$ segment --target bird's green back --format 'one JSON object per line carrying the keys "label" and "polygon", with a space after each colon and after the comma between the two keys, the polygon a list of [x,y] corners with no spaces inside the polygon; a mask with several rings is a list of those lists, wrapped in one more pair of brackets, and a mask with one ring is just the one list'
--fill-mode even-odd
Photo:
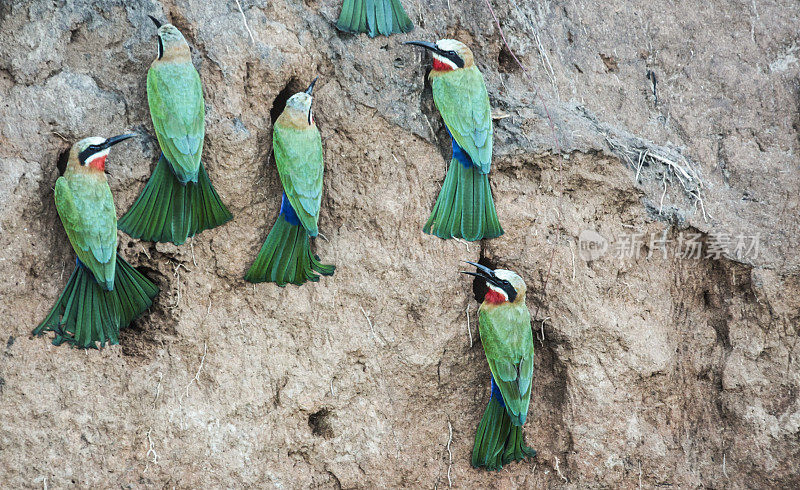
{"label": "bird's green back", "polygon": [[324,169],[322,145],[320,134],[316,126],[311,126],[301,129],[275,122],[273,133],[273,144],[276,163],[283,187],[291,204],[302,224],[310,236],[316,236],[318,232],[317,226],[322,195],[323,173]]}
{"label": "bird's green back", "polygon": [[474,66],[432,75],[431,82],[434,101],[447,127],[459,146],[468,153],[474,165],[478,167],[482,173],[489,173],[491,165],[493,129],[490,104],[482,73]]}
{"label": "bird's green back", "polygon": [[147,83],[148,102],[156,134],[162,151],[181,182],[196,181],[202,153],[205,126],[204,121],[205,109],[201,82],[198,74],[191,62],[162,62],[154,65],[148,70]]}
{"label": "bird's green back", "polygon": [[55,194],[56,207],[67,235],[79,259],[91,271],[98,282],[108,290],[113,289],[117,248],[117,224],[116,213],[112,195],[104,176],[85,172],[68,170],[56,181]]}
{"label": "bird's green back", "polygon": [[482,344],[492,373],[504,399],[507,409],[512,417],[524,421],[529,405],[533,372],[534,347],[531,326],[530,313],[523,301],[517,304],[505,303],[495,306],[483,305],[479,311],[479,327]]}

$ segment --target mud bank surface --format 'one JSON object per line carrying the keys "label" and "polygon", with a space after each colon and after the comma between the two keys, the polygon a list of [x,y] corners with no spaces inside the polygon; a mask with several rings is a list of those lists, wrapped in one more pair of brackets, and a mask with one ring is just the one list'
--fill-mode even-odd
{"label": "mud bank surface", "polygon": [[[797,330],[800,317],[798,131],[800,6],[796,1],[492,1],[507,38],[532,79],[515,65],[483,1],[404,0],[417,30],[390,38],[343,35],[334,28],[341,0],[241,0],[245,23],[235,1],[6,1],[0,4],[0,323],[0,479],[10,486],[216,487],[250,485],[348,487],[511,487],[800,486]],[[205,163],[213,182],[236,219],[179,248],[120,237],[121,253],[163,288],[154,309],[124,332],[120,346],[87,353],[29,336],[65,284],[75,260],[52,203],[59,158],[77,138],[133,130],[148,135],[114,148],[107,167],[119,214],[128,209],[150,174],[158,154],[146,102],[145,73],[157,49],[149,14],[172,21],[188,38],[207,96]],[[443,179],[450,145],[424,79],[429,60],[401,41],[453,37],[470,44],[485,75],[496,119],[492,183],[505,236],[482,243],[443,241],[420,233]],[[461,258],[514,269],[528,281],[528,305],[538,318],[534,391],[525,437],[539,452],[538,459],[489,474],[468,466],[473,434],[488,397],[488,371],[477,334],[472,282],[457,273]],[[286,99],[318,75],[314,114],[322,133],[327,168],[317,251],[337,267],[336,276],[298,288],[248,284],[241,280],[279,211],[280,183],[271,156],[271,125]],[[682,257],[676,247],[694,234],[707,247],[725,237],[758,237],[759,248],[704,258]],[[582,257],[578,237],[592,229],[609,241],[607,253],[589,262]],[[668,240],[667,257],[652,236]]]}

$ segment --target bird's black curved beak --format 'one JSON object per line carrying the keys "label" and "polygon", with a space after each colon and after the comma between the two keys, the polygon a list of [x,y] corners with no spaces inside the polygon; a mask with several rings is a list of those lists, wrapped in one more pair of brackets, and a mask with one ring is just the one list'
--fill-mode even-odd
{"label": "bird's black curved beak", "polygon": [[311,83],[308,87],[304,92],[309,95],[313,95],[312,94],[315,84],[317,81],[319,77],[316,77]]}
{"label": "bird's black curved beak", "polygon": [[469,275],[481,278],[495,285],[498,285],[496,277],[493,270],[487,267],[480,264],[468,261],[464,261],[464,262],[474,266],[478,269],[478,272],[464,271],[459,271],[463,274]]}
{"label": "bird's black curved beak", "polygon": [[154,17],[150,15],[147,16],[152,20],[158,30],[162,25],[162,23]]}
{"label": "bird's black curved beak", "polygon": [[434,52],[441,53],[441,51],[435,43],[420,41],[409,41],[403,43],[406,45],[414,45],[422,47],[426,49]]}
{"label": "bird's black curved beak", "polygon": [[110,138],[106,139],[106,141],[100,145],[101,149],[106,149],[116,144],[133,137],[137,134],[124,134],[122,135],[114,136]]}

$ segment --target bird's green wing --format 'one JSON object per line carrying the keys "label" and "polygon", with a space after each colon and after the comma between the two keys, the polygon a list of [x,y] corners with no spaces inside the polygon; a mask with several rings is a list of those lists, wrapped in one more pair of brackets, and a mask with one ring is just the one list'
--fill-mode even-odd
{"label": "bird's green wing", "polygon": [[474,165],[480,169],[481,173],[489,173],[491,167],[493,126],[491,116],[491,109],[488,96],[482,74],[475,66],[469,68],[457,70],[432,77],[431,81],[434,101],[448,129],[460,147],[468,153]]}
{"label": "bird's green wing", "polygon": [[55,194],[56,207],[67,235],[79,259],[93,274],[96,280],[107,289],[113,289],[116,258],[117,238],[117,223],[115,209],[110,189],[106,182],[98,180],[92,176],[80,175],[73,175],[68,179],[62,176],[56,181]]}
{"label": "bird's green wing", "polygon": [[311,236],[316,236],[318,219],[322,193],[323,173],[324,169],[322,147],[320,134],[316,127],[305,129],[298,129],[276,123],[273,134],[273,144],[276,163],[283,187],[291,204],[304,227]]}
{"label": "bird's green wing", "polygon": [[152,119],[161,150],[172,165],[177,177],[184,183],[188,181],[196,181],[202,152],[205,127],[204,122],[205,109],[201,82],[197,72],[191,63],[164,63],[149,69],[147,79],[147,87],[148,101]]}
{"label": "bird's green wing", "polygon": [[530,398],[533,367],[534,346],[530,324],[530,314],[524,305],[505,305],[494,308],[480,311],[479,320],[481,339],[490,369],[500,390],[509,413],[514,419],[524,421],[527,414]]}

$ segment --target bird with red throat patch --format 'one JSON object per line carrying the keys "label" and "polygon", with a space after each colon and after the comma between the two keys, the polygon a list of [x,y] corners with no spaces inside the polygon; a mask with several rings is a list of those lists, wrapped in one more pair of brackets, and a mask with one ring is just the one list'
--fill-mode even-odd
{"label": "bird with red throat patch", "polygon": [[416,41],[404,43],[423,47],[431,52],[433,57],[433,68],[429,74],[434,102],[443,119],[452,142],[452,158],[444,182],[429,219],[423,228],[424,232],[443,238],[462,238],[469,241],[498,237],[504,233],[496,213],[488,176],[491,167],[493,127],[489,99],[483,76],[475,64],[472,51],[462,42],[451,39],[442,39],[435,43]]}

